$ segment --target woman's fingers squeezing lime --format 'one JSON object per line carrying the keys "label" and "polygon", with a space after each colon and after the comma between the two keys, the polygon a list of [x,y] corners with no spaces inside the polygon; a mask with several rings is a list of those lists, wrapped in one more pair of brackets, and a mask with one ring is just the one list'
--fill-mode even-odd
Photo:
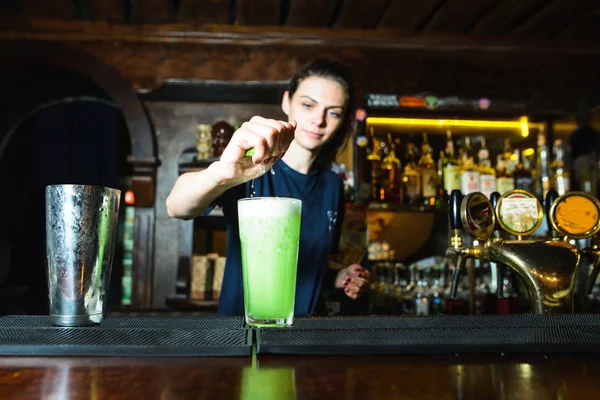
{"label": "woman's fingers squeezing lime", "polygon": [[234,134],[228,145],[222,154],[219,163],[225,179],[244,182],[254,178],[262,174],[272,166],[274,162],[281,158],[294,138],[294,133],[296,126],[296,121],[289,122],[263,118],[258,115],[243,124]]}

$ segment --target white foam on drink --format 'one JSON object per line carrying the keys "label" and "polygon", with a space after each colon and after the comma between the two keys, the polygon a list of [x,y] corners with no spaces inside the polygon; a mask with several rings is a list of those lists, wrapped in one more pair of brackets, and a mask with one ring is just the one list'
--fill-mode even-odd
{"label": "white foam on drink", "polygon": [[238,216],[241,218],[255,217],[259,216],[264,217],[277,217],[288,216],[291,214],[299,214],[301,211],[302,203],[299,199],[276,197],[255,197],[248,199],[242,199],[238,201]]}

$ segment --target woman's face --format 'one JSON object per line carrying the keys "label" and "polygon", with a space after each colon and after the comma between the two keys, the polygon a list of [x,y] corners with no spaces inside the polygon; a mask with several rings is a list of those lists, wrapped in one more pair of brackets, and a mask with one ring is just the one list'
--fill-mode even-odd
{"label": "woman's face", "polygon": [[341,125],[346,111],[346,104],[347,94],[344,87],[340,83],[326,78],[313,76],[305,79],[299,84],[292,98],[289,98],[288,92],[285,93],[282,103],[282,109],[288,115],[288,119],[297,121],[295,140],[300,146],[308,150],[315,150],[328,141]]}

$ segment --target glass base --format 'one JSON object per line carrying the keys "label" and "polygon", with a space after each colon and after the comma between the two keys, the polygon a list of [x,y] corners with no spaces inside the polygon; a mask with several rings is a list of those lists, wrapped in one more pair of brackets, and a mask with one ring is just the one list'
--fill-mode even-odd
{"label": "glass base", "polygon": [[293,322],[293,315],[286,317],[278,319],[266,319],[254,318],[251,314],[246,314],[245,317],[246,324],[251,326],[258,327],[287,327],[292,326]]}
{"label": "glass base", "polygon": [[55,326],[68,327],[77,327],[90,326],[97,325],[101,323],[103,319],[103,315],[101,312],[100,314],[84,315],[62,315],[50,314],[50,323]]}

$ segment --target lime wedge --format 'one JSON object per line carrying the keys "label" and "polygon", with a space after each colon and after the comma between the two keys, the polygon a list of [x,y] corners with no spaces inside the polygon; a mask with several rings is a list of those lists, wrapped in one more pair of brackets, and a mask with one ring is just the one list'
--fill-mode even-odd
{"label": "lime wedge", "polygon": [[254,148],[251,148],[247,150],[246,149],[245,156],[253,156],[255,151],[254,152]]}

